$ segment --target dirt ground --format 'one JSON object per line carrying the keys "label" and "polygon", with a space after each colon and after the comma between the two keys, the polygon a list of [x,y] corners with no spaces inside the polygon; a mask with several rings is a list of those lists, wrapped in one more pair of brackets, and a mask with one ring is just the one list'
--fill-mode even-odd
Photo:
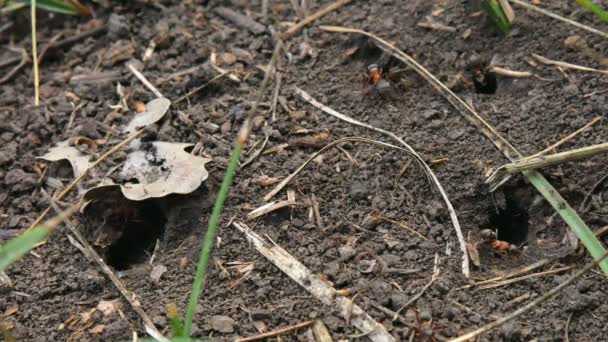
{"label": "dirt ground", "polygon": [[[415,315],[432,316],[434,335],[453,338],[508,313],[567,279],[590,258],[571,258],[562,239],[567,227],[524,178],[516,176],[492,196],[485,182],[487,169],[508,161],[419,75],[402,65],[394,66],[400,77],[391,83],[390,95],[366,91],[367,68],[379,55],[359,37],[320,31],[316,24],[348,26],[374,32],[410,54],[475,107],[478,112],[526,156],[538,152],[606,112],[606,77],[600,74],[563,70],[533,62],[532,54],[602,69],[601,62],[564,43],[571,35],[579,34],[598,55],[608,54],[608,44],[602,38],[517,7],[514,29],[506,38],[469,1],[356,1],[331,13],[287,41],[288,54],[280,55],[281,83],[275,121],[270,110],[275,79],[265,93],[245,159],[269,136],[264,152],[236,174],[218,233],[217,243],[195,320],[194,336],[214,340],[231,340],[318,318],[324,322],[335,340],[367,340],[332,309],[323,305],[257,252],[240,232],[228,224],[232,219],[244,222],[259,234],[270,238],[317,274],[323,274],[337,289],[351,289],[358,304],[399,340],[408,340],[412,330],[378,310],[378,304],[395,311],[419,293],[431,279],[436,254],[440,255],[439,278],[403,314],[411,324],[420,324]],[[29,64],[0,88],[0,240],[26,229],[48,205],[39,188],[55,194],[74,177],[58,168],[55,184],[40,176],[37,158],[58,142],[77,136],[106,140],[103,152],[124,138],[114,131],[134,116],[133,111],[109,116],[118,101],[117,82],[124,87],[129,106],[155,98],[127,69],[124,62],[134,62],[168,99],[175,100],[218,74],[205,64],[214,51],[222,68],[238,72],[240,83],[224,78],[173,106],[156,128],[159,140],[202,144],[203,154],[214,159],[207,166],[210,176],[196,193],[137,203],[111,198],[96,202],[76,217],[79,229],[116,270],[127,288],[133,291],[159,330],[170,334],[165,305],[175,303],[183,312],[188,300],[200,246],[237,131],[258,90],[275,44],[269,30],[255,34],[218,15],[216,8],[222,5],[282,32],[299,18],[288,0],[271,0],[267,18],[262,17],[261,1],[208,1],[119,2],[108,9],[94,4],[96,22],[39,11],[39,52],[54,36],[58,41],[104,24],[97,34],[48,50],[40,66],[42,106],[34,107],[33,73]],[[61,228],[43,245],[7,270],[11,283],[0,283],[0,315],[19,341],[130,340],[135,332],[145,337],[140,319],[107,278],[69,241],[67,228]],[[434,170],[454,206],[466,237],[478,242],[481,229],[498,229],[498,237],[519,247],[505,254],[480,246],[481,266],[472,266],[472,280],[462,277],[459,245],[445,206],[414,162],[398,177],[409,157],[402,152],[350,142],[317,158],[288,186],[304,204],[316,197],[322,223],[315,219],[308,206],[283,209],[247,222],[245,214],[265,203],[262,197],[273,187],[260,184],[261,176],[284,178],[320,148],[293,144],[296,139],[327,132],[330,141],[353,135],[391,142],[385,137],[331,117],[293,95],[294,84],[341,113],[398,134],[429,162]],[[564,341],[567,333],[570,341],[608,341],[608,283],[602,274],[594,271],[529,313],[479,339],[483,341]],[[541,170],[575,209],[605,173],[606,155]],[[476,92],[466,67],[473,52],[497,66],[535,73],[538,77],[518,78],[498,77],[494,94]],[[18,13],[0,18],[0,24],[13,23],[0,37],[0,62],[20,56],[8,46],[31,49],[27,13]],[[572,268],[488,289],[459,287],[506,273],[544,258],[553,260],[535,273],[572,265]],[[608,224],[607,188],[600,184],[579,214],[594,231]],[[608,27],[570,1],[541,1],[543,8],[606,31]],[[61,203],[75,202],[85,189],[93,187],[125,159],[124,151],[112,156]],[[608,125],[602,120],[561,148],[570,149],[605,142]],[[373,211],[418,231],[425,240],[388,221],[369,226],[364,220]],[[101,301],[117,300],[121,312],[106,315],[95,309]],[[309,328],[281,336],[281,340],[311,341]],[[160,42],[149,60],[142,64],[142,56],[153,38]],[[416,24],[430,20],[450,27],[446,30],[428,29]],[[118,229],[119,235],[102,242],[100,230]],[[310,0],[309,14],[333,2]],[[164,266],[168,270],[155,280],[150,277],[154,266]],[[133,209],[129,215],[115,211],[124,206]],[[2,67],[2,76],[15,65]],[[465,82],[451,82],[463,74]],[[288,142],[291,147],[271,150]],[[283,190],[275,198],[287,199]],[[415,340],[429,340],[418,333]]]}

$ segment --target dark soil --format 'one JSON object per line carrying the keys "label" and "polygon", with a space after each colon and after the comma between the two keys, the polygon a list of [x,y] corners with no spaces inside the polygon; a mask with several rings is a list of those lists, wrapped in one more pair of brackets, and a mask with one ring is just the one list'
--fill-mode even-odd
{"label": "dark soil", "polygon": [[[257,66],[268,64],[274,45],[270,33],[254,34],[218,16],[213,8],[223,5],[283,31],[286,23],[299,21],[289,1],[271,1],[268,19],[261,17],[261,1],[162,1],[153,6],[131,0],[111,8],[95,7],[96,17],[109,29],[71,44],[47,51],[40,68],[42,106],[34,107],[33,75],[29,64],[0,89],[0,239],[28,227],[48,205],[39,188],[56,193],[47,176],[39,177],[36,158],[58,142],[76,136],[107,140],[104,150],[123,139],[110,132],[133,117],[131,112],[112,117],[110,105],[118,104],[117,81],[123,85],[131,106],[155,98],[123,65],[127,60],[138,64],[151,39],[167,34],[142,71],[168,99],[176,99],[215,76],[214,71],[204,67],[180,76],[171,74],[205,63],[212,52],[234,54],[238,59],[222,67],[239,71],[243,81],[237,84],[225,78],[173,107],[157,127],[160,140],[203,144],[203,153],[215,159],[207,165],[210,176],[194,194],[135,204],[112,196],[93,204],[77,217],[81,231],[115,269],[160,330],[170,335],[165,306],[173,302],[183,311],[187,303],[200,246],[235,136],[264,76]],[[400,341],[408,338],[411,330],[375,309],[374,304],[397,310],[429,282],[436,252],[441,258],[439,278],[411,308],[403,312],[413,324],[417,313],[431,314],[436,334],[452,338],[480,326],[520,306],[564,281],[574,270],[546,275],[491,289],[456,289],[469,283],[460,272],[460,252],[452,224],[442,202],[414,162],[400,179],[398,175],[408,155],[375,146],[351,143],[342,146],[357,163],[353,164],[343,151],[331,150],[307,167],[290,186],[304,203],[314,195],[320,204],[321,226],[309,217],[309,208],[284,209],[246,223],[261,235],[269,237],[316,273],[323,274],[337,287],[358,293],[356,302]],[[380,56],[372,49],[348,58],[345,51],[362,43],[359,37],[323,32],[313,26],[288,40],[289,58],[281,57],[283,81],[279,92],[293,112],[277,107],[277,119],[255,129],[246,151],[270,135],[266,150],[301,136],[327,132],[331,141],[348,136],[362,136],[390,142],[384,137],[330,117],[292,95],[295,84],[325,104],[349,116],[399,134],[428,161],[449,158],[433,168],[456,209],[466,237],[477,242],[480,229],[498,229],[498,238],[520,246],[517,252],[501,253],[481,247],[481,267],[472,267],[473,280],[486,279],[550,256],[554,261],[537,272],[569,265],[579,268],[590,258],[566,258],[569,248],[561,241],[567,228],[535,190],[518,175],[492,196],[485,183],[487,169],[507,162],[500,152],[456,112],[428,83],[407,68],[391,86],[392,95],[365,91],[367,66]],[[603,39],[517,7],[515,28],[506,38],[468,1],[402,1],[356,1],[314,23],[354,27],[374,32],[410,54],[448,84],[462,72],[467,81],[455,86],[458,95],[470,101],[483,117],[525,155],[536,153],[606,112],[606,78],[600,74],[565,71],[533,63],[532,53],[558,60],[599,68],[598,62],[564,45],[565,38],[578,33],[600,54],[608,54],[608,45]],[[252,321],[261,321],[270,330],[320,317],[336,340],[352,338],[360,333],[262,257],[230,223],[230,219],[245,220],[245,214],[263,204],[263,196],[272,188],[255,182],[261,176],[284,178],[318,149],[299,146],[261,155],[237,173],[224,213],[215,250],[195,321],[194,336],[222,340],[258,334]],[[143,325],[109,280],[71,244],[63,227],[43,245],[7,270],[12,284],[0,284],[0,313],[13,336],[22,341],[99,340],[130,340],[133,330],[144,337]],[[590,272],[560,295],[509,324],[481,338],[486,341],[563,341],[567,318],[572,314],[569,335],[571,341],[608,341],[608,282],[599,272]],[[605,172],[607,156],[601,156],[542,170],[559,192],[576,208]],[[497,78],[496,91],[476,91],[467,67],[473,53],[509,69],[534,71],[540,78]],[[61,31],[68,37],[91,29],[93,24],[85,19],[39,12],[38,37],[40,48]],[[0,24],[14,24],[0,36],[0,61],[18,56],[8,45],[31,49],[27,12],[1,17]],[[606,202],[608,189],[599,185],[581,216],[593,230],[608,224]],[[550,10],[605,31],[608,27],[570,1],[542,1]],[[608,127],[603,120],[562,147],[568,149],[604,142]],[[424,241],[391,223],[359,229],[373,209],[418,231],[428,240]],[[81,190],[92,187],[125,158],[120,151],[81,184]],[[88,320],[82,317],[101,301],[118,299],[123,315],[95,313]],[[416,25],[434,13],[433,20],[455,28],[454,32],[426,29]],[[257,114],[270,120],[271,88]],[[253,269],[244,280],[232,262],[253,263]],[[310,332],[304,329],[283,337],[287,340],[309,340]],[[150,278],[152,267],[161,265],[169,269],[157,281]],[[73,125],[67,130],[76,96],[83,106],[77,110]],[[333,1],[311,1],[310,14]],[[55,178],[67,186],[73,175],[59,173]],[[79,197],[75,190],[64,202],[75,202]],[[403,274],[394,269],[419,269],[417,273]],[[100,324],[105,327],[102,333],[91,329]],[[99,74],[105,78],[82,80]],[[157,244],[153,266],[149,262]]]}

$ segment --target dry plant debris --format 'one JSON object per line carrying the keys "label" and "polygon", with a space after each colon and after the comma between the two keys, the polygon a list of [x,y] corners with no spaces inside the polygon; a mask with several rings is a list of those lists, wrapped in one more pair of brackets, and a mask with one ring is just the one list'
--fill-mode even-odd
{"label": "dry plant debris", "polygon": [[75,177],[78,177],[91,167],[92,163],[90,160],[91,155],[85,155],[77,148],[70,143],[70,140],[66,140],[58,143],[55,147],[53,147],[45,154],[37,158],[44,160],[54,162],[62,160],[68,160],[71,166]]}
{"label": "dry plant debris", "polygon": [[132,134],[140,128],[145,127],[154,123],[160,120],[167,112],[171,104],[171,101],[165,98],[158,98],[149,102],[144,106],[145,110],[141,112],[138,111],[133,118],[124,129],[125,132]]}

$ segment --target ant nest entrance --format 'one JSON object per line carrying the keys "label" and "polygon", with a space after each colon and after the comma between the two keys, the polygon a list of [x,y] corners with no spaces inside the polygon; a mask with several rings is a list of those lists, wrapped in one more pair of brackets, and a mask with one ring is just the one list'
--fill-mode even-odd
{"label": "ant nest entrance", "polygon": [[91,202],[86,208],[85,212],[86,232],[88,238],[104,258],[107,264],[118,271],[125,270],[136,264],[144,262],[152,254],[156,241],[164,235],[167,218],[164,208],[164,202],[160,199],[152,199],[141,201],[131,201],[124,198],[118,189],[117,194],[111,193],[105,198]]}

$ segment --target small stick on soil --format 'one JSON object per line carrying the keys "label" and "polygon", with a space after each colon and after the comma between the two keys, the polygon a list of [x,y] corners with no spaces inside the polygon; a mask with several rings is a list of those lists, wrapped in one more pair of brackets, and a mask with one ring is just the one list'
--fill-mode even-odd
{"label": "small stick on soil", "polygon": [[250,220],[254,219],[280,209],[297,205],[298,203],[290,199],[282,201],[274,201],[261,206],[261,207],[255,209],[247,214],[247,219]]}
{"label": "small stick on soil", "polygon": [[17,65],[7,73],[4,77],[0,78],[0,84],[2,84],[8,81],[22,68],[30,61],[29,57],[26,50],[22,48],[9,48],[12,50],[21,52],[21,59],[18,65]]}
{"label": "small stick on soil", "polygon": [[547,271],[540,272],[527,275],[515,278],[513,278],[503,281],[479,286],[480,289],[489,289],[499,287],[517,282],[536,277],[540,277],[543,276],[570,270],[574,268],[572,265],[563,267]]}
{"label": "small stick on soil", "polygon": [[160,91],[146,79],[144,75],[139,71],[131,64],[129,63],[127,66],[130,71],[156,96],[159,98],[164,98],[164,97]]}
{"label": "small stick on soil", "polygon": [[[273,96],[271,104],[271,116],[273,123],[276,119],[276,112],[278,101],[279,94],[282,81],[282,73],[277,71],[276,75],[276,83],[275,88],[273,92]],[[277,70],[280,68],[280,59],[278,59],[277,62]]]}
{"label": "small stick on soil", "polygon": [[608,232],[608,225],[594,231],[594,235],[597,237],[601,237],[603,235],[607,232]]}
{"label": "small stick on soil", "polygon": [[[132,141],[140,136],[144,131],[143,129],[136,132],[122,141],[104,154],[98,159],[87,169],[80,175],[75,179],[58,195],[53,199],[57,201],[60,200],[71,191],[73,187],[77,184],[93,169],[110,156]],[[28,229],[29,230],[33,228],[38,225],[49,211],[50,211],[51,207],[48,207],[31,225]]]}
{"label": "small stick on soil", "polygon": [[266,136],[263,142],[261,147],[255,151],[254,152],[249,158],[240,165],[240,169],[242,169],[249,164],[255,160],[261,153],[264,149],[269,139],[269,135],[267,133]]}
{"label": "small stick on soil", "polygon": [[601,36],[608,39],[608,33],[604,32],[564,17],[558,15],[546,10],[536,6],[520,0],[508,0],[512,3],[536,12],[550,17],[566,23],[579,28],[587,31]]}
{"label": "small stick on soil", "polygon": [[230,72],[224,72],[217,75],[210,80],[204,84],[190,91],[186,94],[177,99],[177,100],[173,101],[174,104],[176,104],[191,96],[196,93],[205,88],[214,82],[230,74]]}
{"label": "small stick on soil", "polygon": [[426,241],[428,239],[418,232],[417,231],[401,222],[384,217],[380,215],[376,216],[382,220],[393,224],[417,236]]}
{"label": "small stick on soil", "polygon": [[426,21],[428,22],[421,22],[417,23],[417,26],[423,28],[441,31],[450,32],[455,32],[457,28],[449,26],[440,23],[432,22]]}
{"label": "small stick on soil", "polygon": [[522,172],[560,164],[567,162],[588,158],[600,154],[608,153],[608,143],[604,143],[572,150],[533,158],[528,158],[501,166],[487,179],[486,183],[490,184],[492,189],[496,189],[496,185],[503,184],[505,176]]}
{"label": "small stick on soil", "polygon": [[532,54],[532,57],[541,63],[548,65],[552,65],[566,69],[598,73],[608,75],[608,70],[603,70],[582,66],[570,63],[560,61],[552,60],[537,54]]}
{"label": "small stick on soil", "polygon": [[32,55],[33,67],[34,79],[35,101],[35,106],[39,106],[40,90],[39,86],[40,82],[39,79],[39,75],[37,45],[36,17],[36,0],[31,0],[31,25],[32,47]]}
{"label": "small stick on soil", "polygon": [[569,328],[574,312],[571,312],[569,315],[564,328],[565,332],[564,339],[565,342],[570,342],[569,335]]}
{"label": "small stick on soil", "polygon": [[433,272],[430,280],[418,294],[413,297],[405,304],[395,312],[395,314],[392,319],[392,321],[397,320],[400,312],[404,309],[415,303],[419,299],[421,298],[424,293],[429,289],[436,280],[439,274],[439,270],[438,266],[439,262],[439,256],[436,252],[435,256]]}
{"label": "small stick on soil", "polygon": [[343,6],[353,1],[351,0],[337,0],[337,1],[325,8],[320,10],[317,12],[305,18],[297,24],[292,27],[280,36],[285,40],[288,39],[298,32],[306,26],[322,17],[331,12],[338,9]]}
{"label": "small stick on soil", "polygon": [[224,7],[218,7],[214,10],[219,16],[231,22],[237,26],[246,29],[255,34],[261,34],[266,31],[266,27],[249,17],[242,14],[236,12],[231,9]]}
{"label": "small stick on soil", "polygon": [[[143,322],[147,333],[157,341],[168,341],[156,328],[152,321],[142,308],[135,294],[127,290],[126,288],[114,273],[107,265],[99,255],[92,247],[69,218],[65,218],[65,222],[69,229],[76,237],[83,248],[81,251],[88,259],[95,262],[106,276],[111,280],[114,285],[125,299],[132,307],[135,312],[139,315]],[[41,187],[41,192],[49,202],[51,207],[59,214],[62,212],[53,198]]]}
{"label": "small stick on soil", "polygon": [[552,261],[549,259],[542,259],[530,265],[528,265],[502,276],[496,277],[482,281],[476,283],[476,284],[464,286],[456,289],[456,290],[460,290],[482,285],[494,283],[502,280],[507,279],[521,275],[548,264]]}
{"label": "small stick on soil", "polygon": [[258,251],[282,271],[312,294],[321,302],[326,305],[333,307],[342,317],[346,319],[350,305],[352,305],[352,311],[351,324],[363,332],[374,342],[394,342],[395,340],[387,331],[384,326],[377,322],[364,311],[356,304],[351,304],[351,300],[343,296],[337,295],[336,289],[331,286],[316,275],[312,273],[309,269],[282,248],[263,239],[248,227],[241,223],[233,222],[233,226],[246,235],[248,242],[249,240]]}
{"label": "small stick on soil", "polygon": [[540,304],[553,297],[566,287],[578,279],[587,272],[598,265],[600,262],[608,256],[608,251],[599,258],[588,264],[578,272],[567,280],[563,282],[545,294],[534,300],[524,306],[509,314],[474,331],[461,336],[455,339],[451,340],[451,342],[463,342],[471,340],[478,336],[479,336],[512,320],[526,313]]}
{"label": "small stick on soil", "polygon": [[[312,161],[327,150],[341,143],[350,141],[357,142],[367,143],[375,145],[397,149],[405,152],[412,156],[411,152],[403,148],[399,147],[389,144],[365,138],[355,137],[347,137],[335,141],[327,145],[318,151],[314,153],[297,169],[291,174],[285,178],[272,190],[264,197],[265,202],[269,200],[280,191],[299,173]],[[422,159],[416,158],[419,163],[423,163]]]}
{"label": "small stick on soil", "polygon": [[244,342],[255,341],[269,338],[281,335],[313,325],[315,322],[315,320],[312,320],[275,330],[265,333],[254,336],[243,338],[237,338],[234,342]]}
{"label": "small stick on soil", "polygon": [[534,76],[534,74],[530,72],[526,71],[516,71],[500,67],[492,67],[492,71],[497,74],[502,76],[516,78],[525,78],[529,77]]}
{"label": "small stick on soil", "polygon": [[532,158],[541,156],[546,154],[554,150],[558,147],[562,145],[571,140],[579,134],[595,124],[595,123],[599,122],[603,117],[599,116],[593,119],[588,123],[584,126],[562,139],[554,144],[539,152],[526,158]]}
{"label": "small stick on soil", "polygon": [[578,210],[585,211],[585,207],[589,198],[601,184],[603,184],[606,179],[608,179],[608,174],[607,174],[603,176],[596,182],[585,196]]}
{"label": "small stick on soil", "polygon": [[349,123],[366,128],[384,134],[403,145],[416,159],[421,165],[427,175],[436,186],[446,204],[447,208],[457,236],[462,254],[462,271],[466,278],[470,276],[468,254],[465,242],[456,213],[445,191],[430,167],[422,159],[413,148],[395,134],[389,131],[384,130],[368,124],[360,122],[337,111],[317,101],[302,89],[295,87],[294,89],[295,93],[314,106],[331,115]]}

